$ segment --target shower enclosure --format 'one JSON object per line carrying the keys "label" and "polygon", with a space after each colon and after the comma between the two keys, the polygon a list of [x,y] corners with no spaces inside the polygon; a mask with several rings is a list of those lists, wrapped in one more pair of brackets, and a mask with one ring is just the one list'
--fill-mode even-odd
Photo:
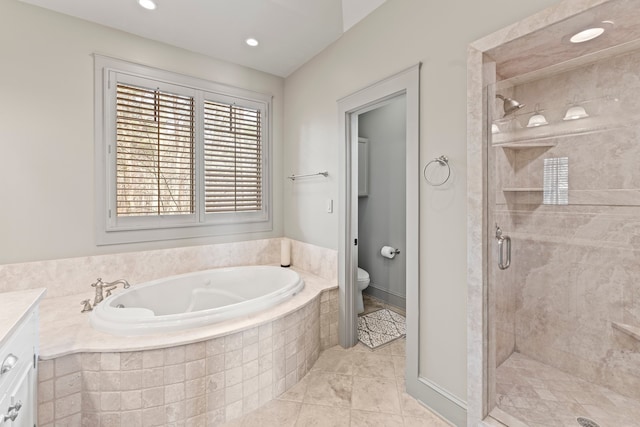
{"label": "shower enclosure", "polygon": [[[509,426],[640,426],[640,43],[640,12],[632,0],[613,0],[494,49],[487,56],[496,78],[484,88],[486,119],[485,264],[486,313],[487,326],[485,412]],[[568,39],[578,30],[601,23],[606,37],[575,46]]]}

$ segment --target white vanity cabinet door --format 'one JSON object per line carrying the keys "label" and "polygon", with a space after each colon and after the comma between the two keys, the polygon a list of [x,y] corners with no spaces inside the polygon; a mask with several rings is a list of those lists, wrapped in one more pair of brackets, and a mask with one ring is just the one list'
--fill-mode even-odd
{"label": "white vanity cabinet door", "polygon": [[35,404],[34,400],[35,396],[35,369],[31,368],[25,371],[9,392],[5,395],[0,407],[0,427],[33,427],[35,424]]}
{"label": "white vanity cabinet door", "polygon": [[37,309],[26,316],[17,328],[0,348],[0,365],[4,366],[4,371],[0,376],[0,427],[31,427],[35,426],[37,401],[36,388],[36,369],[34,365],[37,346]]}

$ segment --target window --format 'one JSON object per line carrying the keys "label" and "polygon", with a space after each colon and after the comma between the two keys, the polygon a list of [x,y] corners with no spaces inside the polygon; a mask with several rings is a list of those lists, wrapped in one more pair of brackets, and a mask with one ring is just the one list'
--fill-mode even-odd
{"label": "window", "polygon": [[206,81],[96,55],[96,153],[97,235],[99,244],[105,244],[183,238],[271,230],[269,157],[270,149],[269,116],[271,97]]}

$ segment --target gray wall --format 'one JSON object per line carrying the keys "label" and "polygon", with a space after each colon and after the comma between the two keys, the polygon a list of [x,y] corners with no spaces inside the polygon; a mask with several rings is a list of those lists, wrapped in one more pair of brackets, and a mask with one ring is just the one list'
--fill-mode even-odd
{"label": "gray wall", "polygon": [[[358,260],[359,266],[369,272],[371,279],[370,287],[366,292],[397,306],[404,308],[406,293],[405,279],[406,275],[405,250],[406,235],[405,192],[406,103],[403,95],[389,104],[358,116],[359,136],[368,139],[369,170],[368,189],[368,196],[359,198],[358,209],[359,231]],[[401,253],[391,260],[380,255],[380,250],[385,244],[400,249]]]}

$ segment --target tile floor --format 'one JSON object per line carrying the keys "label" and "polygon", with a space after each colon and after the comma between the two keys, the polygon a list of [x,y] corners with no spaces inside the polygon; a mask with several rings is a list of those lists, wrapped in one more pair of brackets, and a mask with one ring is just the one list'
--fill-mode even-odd
{"label": "tile floor", "polygon": [[608,389],[583,380],[552,367],[530,359],[519,353],[514,353],[497,369],[496,386],[498,407],[532,427],[552,426],[556,427],[579,427],[576,417],[585,417],[594,421],[602,427],[627,427],[640,426],[640,402],[623,396]]}
{"label": "tile floor", "polygon": [[396,312],[406,317],[406,313],[404,309],[394,306],[385,302],[363,292],[364,311],[359,315],[364,315],[369,313],[383,308],[387,308]]}
{"label": "tile floor", "polygon": [[294,387],[279,397],[257,410],[225,425],[225,427],[249,427],[322,426],[373,427],[450,426],[404,392],[404,355],[405,339],[399,339],[373,352],[361,343],[350,349],[343,349],[339,346],[328,349],[322,353],[310,372]]}
{"label": "tile floor", "polygon": [[[288,426],[303,427],[309,426],[322,427],[338,426],[355,427],[446,427],[450,425],[423,406],[405,392],[404,374],[405,364],[405,339],[401,338],[373,351],[361,343],[350,349],[344,349],[338,346],[325,350],[309,372],[296,386],[259,409],[223,426],[226,427],[284,427]],[[369,300],[365,304],[365,314],[383,307],[382,302]],[[396,307],[387,307],[400,312]]]}

